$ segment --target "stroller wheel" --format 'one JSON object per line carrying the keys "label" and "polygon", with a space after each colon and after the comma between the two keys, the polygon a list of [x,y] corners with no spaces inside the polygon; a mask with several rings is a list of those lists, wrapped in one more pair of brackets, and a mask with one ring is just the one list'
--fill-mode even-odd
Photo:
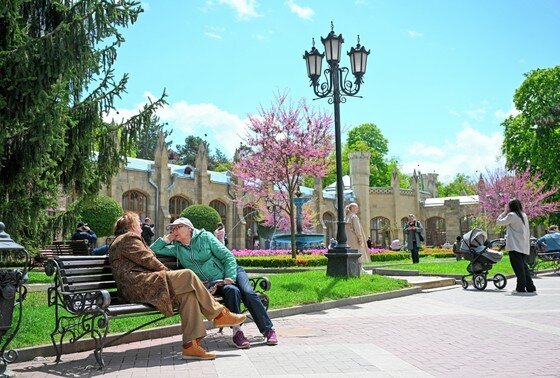
{"label": "stroller wheel", "polygon": [[463,277],[462,276],[461,282],[463,289],[467,289],[468,287],[468,281]]}
{"label": "stroller wheel", "polygon": [[493,278],[493,282],[496,288],[501,289],[505,288],[507,284],[507,280],[505,276],[501,274],[495,274]]}
{"label": "stroller wheel", "polygon": [[482,274],[475,274],[473,278],[473,285],[476,289],[480,290],[484,290],[487,286],[487,281],[486,277]]}

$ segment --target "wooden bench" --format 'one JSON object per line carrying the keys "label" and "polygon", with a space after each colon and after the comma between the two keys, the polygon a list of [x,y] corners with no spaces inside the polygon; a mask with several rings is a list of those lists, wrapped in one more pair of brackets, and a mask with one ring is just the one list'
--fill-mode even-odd
{"label": "wooden bench", "polygon": [[[54,256],[45,263],[45,273],[50,276],[54,276],[54,286],[48,289],[48,305],[55,307],[55,327],[51,334],[51,339],[57,356],[56,362],[60,361],[62,353],[62,344],[65,336],[70,335],[70,343],[74,343],[84,337],[89,336],[95,341],[94,355],[101,369],[105,366],[102,354],[104,348],[114,344],[120,339],[139,329],[165,318],[161,313],[152,306],[140,303],[128,303],[122,298],[118,296],[116,284],[112,275],[108,256],[75,256],[61,255]],[[162,315],[137,327],[108,342],[107,338],[109,331],[110,320],[114,318],[135,316],[141,314],[146,315],[157,314]],[[269,298],[264,292],[270,289],[270,281],[265,277],[250,278],[254,289],[265,306],[268,310]],[[170,268],[179,268],[176,259],[171,257],[160,257],[161,261]],[[215,297],[220,303],[222,298]]]}
{"label": "wooden bench", "polygon": [[55,256],[76,255],[90,255],[93,246],[89,244],[88,240],[61,240],[59,241],[55,241],[50,245],[45,248],[39,250],[39,254],[35,257],[34,261],[34,265],[42,265],[50,258]]}

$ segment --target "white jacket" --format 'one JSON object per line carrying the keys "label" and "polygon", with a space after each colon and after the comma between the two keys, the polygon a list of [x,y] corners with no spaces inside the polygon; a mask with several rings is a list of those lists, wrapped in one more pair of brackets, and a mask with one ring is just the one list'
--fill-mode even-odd
{"label": "white jacket", "polygon": [[507,226],[506,233],[506,251],[516,251],[529,256],[530,250],[530,237],[529,222],[525,213],[522,213],[524,224],[521,219],[516,213],[512,212],[507,213],[503,212],[497,219],[496,224],[500,226]]}

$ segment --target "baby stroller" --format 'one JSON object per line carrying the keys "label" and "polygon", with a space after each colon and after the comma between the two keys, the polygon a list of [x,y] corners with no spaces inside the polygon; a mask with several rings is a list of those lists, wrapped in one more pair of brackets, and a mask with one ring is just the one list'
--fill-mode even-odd
{"label": "baby stroller", "polygon": [[[487,276],[489,271],[493,265],[501,260],[503,255],[502,252],[490,249],[494,245],[500,241],[500,239],[489,242],[487,242],[487,236],[486,232],[475,228],[463,235],[459,248],[454,253],[469,261],[467,268],[469,274],[462,277],[461,282],[464,289],[468,288],[468,283],[467,278],[472,277],[473,286],[479,290],[484,290],[487,286],[488,281]],[[501,289],[505,288],[507,283],[506,277],[502,274],[497,273],[493,276],[492,280],[496,288]]]}

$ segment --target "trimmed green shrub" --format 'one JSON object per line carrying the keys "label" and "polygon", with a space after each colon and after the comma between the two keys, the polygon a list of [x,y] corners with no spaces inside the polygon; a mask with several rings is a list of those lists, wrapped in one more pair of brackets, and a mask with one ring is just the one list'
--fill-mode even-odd
{"label": "trimmed green shrub", "polygon": [[204,229],[207,231],[213,232],[217,228],[217,224],[221,222],[221,218],[219,214],[215,209],[210,206],[206,205],[191,205],[182,211],[180,216],[188,218],[193,224],[195,228],[200,229]]}
{"label": "trimmed green shrub", "polygon": [[280,256],[264,256],[238,257],[236,260],[239,265],[245,267],[267,267],[271,268],[298,267],[307,267],[326,266],[328,261],[326,257],[322,255],[298,255],[295,260],[289,255],[282,255]]}
{"label": "trimmed green shrub", "polygon": [[410,253],[406,252],[389,252],[385,253],[371,254],[371,260],[375,262],[375,261],[379,262],[384,261],[393,261],[409,259],[411,255]]}
{"label": "trimmed green shrub", "polygon": [[88,224],[91,229],[95,232],[98,237],[105,237],[113,234],[113,231],[116,220],[123,214],[123,210],[120,204],[112,198],[102,194],[100,194],[90,199],[78,200],[73,206],[75,210],[79,221],[82,221]]}

